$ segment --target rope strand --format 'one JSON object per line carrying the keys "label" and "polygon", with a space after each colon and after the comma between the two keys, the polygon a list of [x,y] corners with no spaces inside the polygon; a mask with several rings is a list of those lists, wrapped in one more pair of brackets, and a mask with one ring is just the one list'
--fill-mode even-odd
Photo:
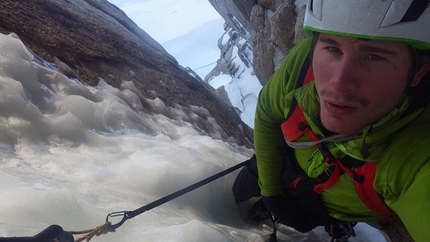
{"label": "rope strand", "polygon": [[75,242],[79,242],[84,241],[84,240],[89,241],[95,236],[99,236],[103,234],[107,234],[109,232],[115,232],[115,230],[109,230],[109,228],[108,228],[111,224],[112,223],[108,222],[104,224],[99,226],[94,229],[85,230],[81,231],[67,231],[71,234],[75,234],[73,235],[80,234],[87,234],[76,240],[75,241]]}

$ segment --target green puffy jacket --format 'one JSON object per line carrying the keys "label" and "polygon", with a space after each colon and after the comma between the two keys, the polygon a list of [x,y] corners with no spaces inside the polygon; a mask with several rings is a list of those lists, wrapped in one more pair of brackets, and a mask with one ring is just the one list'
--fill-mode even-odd
{"label": "green puffy jacket", "polygon": [[[363,130],[363,135],[359,138],[341,143],[330,143],[326,146],[334,156],[341,158],[347,155],[366,162],[378,162],[374,183],[375,190],[383,196],[385,202],[401,219],[412,236],[417,241],[428,241],[430,234],[430,151],[426,145],[430,145],[430,111],[429,106],[405,114],[408,106],[408,100],[406,96],[401,107],[393,111],[379,121]],[[303,111],[315,134],[324,137],[319,128],[319,103],[313,82],[296,89],[296,83],[302,66],[311,48],[311,38],[307,38],[299,43],[289,54],[284,62],[263,88],[260,93],[256,111],[254,132],[255,150],[258,160],[259,184],[263,196],[274,196],[282,193],[281,174],[283,158],[277,149],[285,143],[280,126],[288,114],[293,96],[298,100],[298,104]],[[332,188],[322,191],[322,199],[325,206],[331,216],[340,220],[353,222],[379,220],[380,218],[366,207],[356,193],[352,179],[344,173]],[[327,166],[316,146],[311,148],[295,149],[295,156],[302,169],[311,177],[315,177],[322,173]],[[383,126],[394,117],[401,116],[393,124]],[[307,137],[303,136],[297,141],[310,141]],[[378,132],[367,132],[382,127]]]}

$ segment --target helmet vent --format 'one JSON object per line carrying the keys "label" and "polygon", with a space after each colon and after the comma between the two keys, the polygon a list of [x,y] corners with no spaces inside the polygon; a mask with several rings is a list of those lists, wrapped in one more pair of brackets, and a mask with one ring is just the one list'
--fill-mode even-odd
{"label": "helmet vent", "polygon": [[322,18],[322,14],[323,0],[311,0],[309,4],[309,8],[311,12],[312,12],[316,19],[321,20]]}
{"label": "helmet vent", "polygon": [[416,21],[421,15],[425,10],[427,8],[430,6],[430,0],[414,0],[411,4],[407,11],[403,17],[400,22]]}

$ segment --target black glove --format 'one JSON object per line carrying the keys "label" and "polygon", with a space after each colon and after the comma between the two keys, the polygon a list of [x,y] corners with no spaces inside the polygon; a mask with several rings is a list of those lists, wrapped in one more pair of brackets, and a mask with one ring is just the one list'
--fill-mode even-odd
{"label": "black glove", "polygon": [[290,227],[291,227],[300,232],[307,232],[311,230],[320,225],[316,222],[310,214],[302,209],[299,204],[292,199],[287,197],[283,195],[276,195],[278,196],[264,197],[263,196],[263,200],[267,208],[270,210],[277,221]]}

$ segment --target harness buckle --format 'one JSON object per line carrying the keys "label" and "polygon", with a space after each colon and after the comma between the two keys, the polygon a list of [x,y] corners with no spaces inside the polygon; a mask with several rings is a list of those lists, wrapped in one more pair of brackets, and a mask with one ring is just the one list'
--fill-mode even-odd
{"label": "harness buckle", "polygon": [[333,174],[332,167],[328,167],[330,168],[326,168],[323,173],[322,173],[316,177],[315,178],[319,183],[323,183],[327,181]]}

